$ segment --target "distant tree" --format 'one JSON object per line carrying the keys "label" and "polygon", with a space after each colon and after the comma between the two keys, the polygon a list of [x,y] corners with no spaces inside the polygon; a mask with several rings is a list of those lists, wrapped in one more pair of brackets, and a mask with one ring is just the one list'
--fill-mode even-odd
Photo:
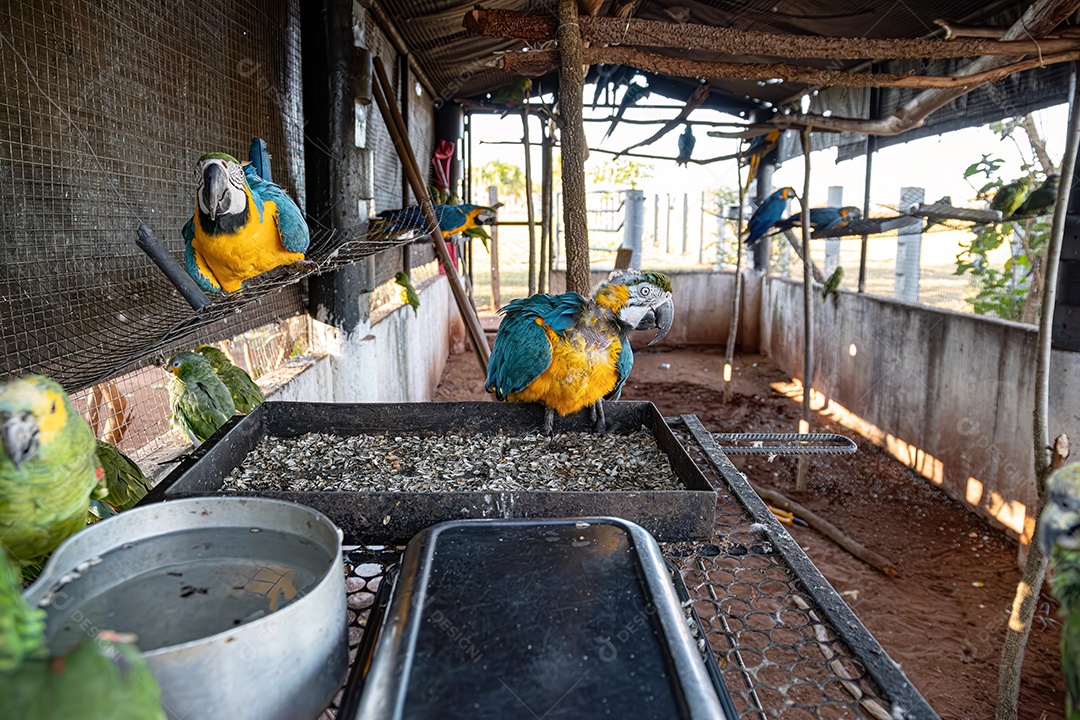
{"label": "distant tree", "polygon": [[625,157],[612,157],[588,170],[588,176],[591,183],[604,189],[617,189],[636,188],[640,182],[651,177],[653,169],[652,164],[647,164]]}
{"label": "distant tree", "polygon": [[481,167],[476,175],[474,191],[473,196],[477,198],[487,198],[487,188],[492,185],[499,186],[500,197],[523,202],[524,198],[525,185],[524,170],[519,166],[493,159]]}

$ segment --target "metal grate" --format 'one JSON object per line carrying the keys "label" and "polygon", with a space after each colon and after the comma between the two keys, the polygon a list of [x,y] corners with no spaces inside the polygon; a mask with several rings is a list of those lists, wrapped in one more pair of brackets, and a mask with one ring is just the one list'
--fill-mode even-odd
{"label": "metal grate", "polygon": [[[717,492],[716,540],[712,542],[661,543],[663,554],[679,568],[740,718],[794,718],[798,720],[857,718],[889,720],[894,717],[935,719],[936,714],[837,595],[722,454],[695,416],[667,422]],[[346,564],[349,617],[350,664],[354,661],[382,576],[398,562],[402,548],[366,547],[349,554]],[[340,693],[320,720],[332,720],[341,698]]]}

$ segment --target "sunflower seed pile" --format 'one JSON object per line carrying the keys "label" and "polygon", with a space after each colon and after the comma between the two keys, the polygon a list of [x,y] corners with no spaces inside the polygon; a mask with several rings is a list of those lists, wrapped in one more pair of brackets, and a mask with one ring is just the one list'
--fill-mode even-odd
{"label": "sunflower seed pile", "polygon": [[518,491],[531,490],[586,491],[614,490],[618,491],[683,490],[651,432],[641,431],[627,435],[579,433],[560,434],[551,439],[539,434],[510,436],[493,434],[426,436],[357,435],[348,437],[314,432],[294,438],[265,437],[224,481],[223,491]]}

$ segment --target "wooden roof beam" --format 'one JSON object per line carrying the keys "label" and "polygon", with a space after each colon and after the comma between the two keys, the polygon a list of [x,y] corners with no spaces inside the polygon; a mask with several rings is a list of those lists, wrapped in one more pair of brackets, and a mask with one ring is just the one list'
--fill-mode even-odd
{"label": "wooden roof beam", "polygon": [[[1010,37],[1002,40],[971,38],[951,41],[909,38],[826,37],[807,35],[767,33],[688,23],[684,24],[649,20],[580,16],[579,21],[583,41],[596,44],[666,48],[707,51],[733,55],[741,55],[844,60],[875,59],[942,59],[959,57],[1045,55],[1080,49],[1080,39],[1071,37],[1035,41],[1027,36]],[[463,26],[477,35],[540,42],[554,39],[557,22],[552,16],[515,11],[477,8],[465,14]]]}

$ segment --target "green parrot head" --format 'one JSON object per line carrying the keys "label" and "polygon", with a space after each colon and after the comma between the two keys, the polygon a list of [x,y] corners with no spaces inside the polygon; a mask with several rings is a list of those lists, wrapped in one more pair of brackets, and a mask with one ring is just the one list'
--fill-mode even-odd
{"label": "green parrot head", "polygon": [[1052,173],[1047,176],[1044,185],[1051,187],[1057,187],[1060,182],[1060,174],[1056,173]]}
{"label": "green parrot head", "polygon": [[44,376],[26,376],[0,386],[0,447],[3,453],[16,469],[26,462],[39,455],[72,423],[85,423],[81,416],[76,412],[63,388],[56,382]]}
{"label": "green parrot head", "polygon": [[628,269],[613,271],[606,282],[598,288],[594,296],[598,304],[607,305],[618,313],[620,321],[629,329],[639,330],[658,329],[657,335],[650,341],[649,346],[657,343],[670,331],[674,314],[671,283],[667,276],[658,272]]}
{"label": "green parrot head", "polygon": [[165,369],[185,383],[195,381],[208,376],[215,376],[214,370],[209,360],[201,355],[190,351],[179,352],[171,358]]}
{"label": "green parrot head", "polygon": [[1080,548],[1080,463],[1073,463],[1057,470],[1047,481],[1047,500],[1039,520],[1038,540],[1047,556],[1054,547],[1070,550]]}
{"label": "green parrot head", "polygon": [[207,359],[211,366],[216,370],[232,365],[227,355],[220,349],[211,345],[204,344],[197,347],[195,352]]}
{"label": "green parrot head", "polygon": [[248,192],[243,167],[239,161],[226,153],[206,153],[198,159],[195,171],[195,178],[197,185],[197,206],[199,213],[205,216],[212,222],[218,221],[220,217],[241,214],[247,209]]}

